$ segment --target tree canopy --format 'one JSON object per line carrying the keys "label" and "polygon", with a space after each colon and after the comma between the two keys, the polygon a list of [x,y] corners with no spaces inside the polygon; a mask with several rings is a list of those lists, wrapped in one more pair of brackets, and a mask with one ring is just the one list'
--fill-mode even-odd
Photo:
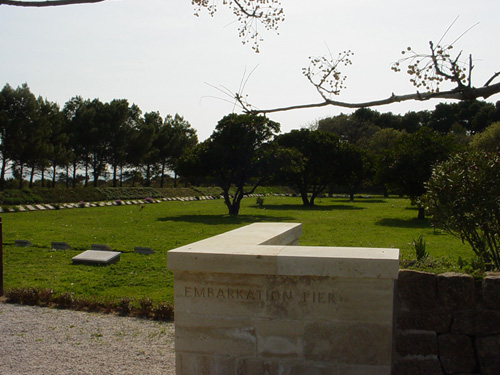
{"label": "tree canopy", "polygon": [[[161,187],[168,171],[174,170],[178,159],[187,149],[194,146],[197,142],[196,132],[182,116],[178,115],[162,117],[158,112],[151,112],[143,115],[138,107],[124,99],[115,99],[108,103],[104,103],[97,99],[92,100],[75,97],[67,101],[62,110],[54,103],[32,94],[27,84],[14,89],[8,83],[0,92],[0,156],[1,160],[0,187],[3,187],[8,166],[12,168],[13,174],[19,181],[20,188],[29,168],[29,187],[33,185],[35,173],[40,173],[43,186],[46,172],[52,173],[52,186],[56,185],[57,169],[64,169],[67,186],[72,180],[72,186],[76,185],[79,171],[84,171],[84,181],[87,186],[92,174],[94,187],[98,185],[99,179],[111,168],[113,186],[121,185],[124,175],[133,169],[145,178],[148,185],[153,177],[159,177]],[[70,178],[70,168],[73,173]]]}
{"label": "tree canopy", "polygon": [[[262,116],[229,114],[219,121],[212,135],[195,149],[181,165],[181,172],[190,173],[200,176],[211,177],[222,190],[224,201],[230,215],[238,215],[242,198],[247,194],[252,193],[268,174],[264,169],[270,165],[266,160],[270,155],[267,149],[268,143],[279,130],[280,125]],[[235,186],[234,194],[229,190]],[[245,191],[247,185],[252,186]]]}

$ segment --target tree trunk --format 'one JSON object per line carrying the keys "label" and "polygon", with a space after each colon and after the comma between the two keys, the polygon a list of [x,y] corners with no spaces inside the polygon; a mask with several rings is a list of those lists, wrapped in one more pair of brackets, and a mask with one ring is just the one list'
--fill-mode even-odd
{"label": "tree trunk", "polygon": [[31,167],[30,177],[29,186],[30,189],[33,188],[34,174],[35,170],[35,166],[33,164]]}
{"label": "tree trunk", "polygon": [[425,218],[425,208],[419,206],[418,209],[418,220],[424,220]]}
{"label": "tree trunk", "polygon": [[0,176],[0,190],[4,190],[5,181],[5,177],[6,163],[7,163],[5,158],[3,158],[2,163],[1,171]]}
{"label": "tree trunk", "polygon": [[55,164],[54,163],[53,170],[52,186],[52,188],[55,188],[56,178],[56,170],[57,168]]}
{"label": "tree trunk", "polygon": [[150,177],[151,171],[151,167],[148,163],[146,171],[146,177],[145,186],[148,187],[150,186]]}
{"label": "tree trunk", "polygon": [[307,192],[305,192],[301,191],[301,196],[302,202],[304,206],[310,206],[311,204],[308,197]]}
{"label": "tree trunk", "polygon": [[162,163],[161,174],[160,184],[160,188],[163,188],[164,184],[164,177],[165,167],[165,163]]}
{"label": "tree trunk", "polygon": [[19,172],[20,173],[19,178],[19,189],[21,190],[23,187],[23,178],[24,168],[22,163],[20,163]]}
{"label": "tree trunk", "polygon": [[113,187],[117,187],[117,167],[116,162],[113,166]]}
{"label": "tree trunk", "polygon": [[73,163],[73,176],[72,187],[75,188],[76,186],[76,181],[77,169],[77,165],[76,158]]}
{"label": "tree trunk", "polygon": [[66,164],[66,189],[70,188],[69,187],[69,164],[70,163]]}
{"label": "tree trunk", "polygon": [[88,171],[88,163],[89,162],[85,161],[85,181],[84,186],[87,187],[88,185],[89,178]]}

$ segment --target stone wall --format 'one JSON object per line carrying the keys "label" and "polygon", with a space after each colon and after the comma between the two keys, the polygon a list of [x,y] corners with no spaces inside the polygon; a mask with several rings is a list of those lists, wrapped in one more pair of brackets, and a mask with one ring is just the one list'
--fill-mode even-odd
{"label": "stone wall", "polygon": [[482,281],[476,282],[471,276],[454,273],[447,273],[438,275],[401,269],[396,285],[394,316],[394,331],[393,366],[392,375],[432,375],[465,374],[500,375],[500,274],[489,275]]}

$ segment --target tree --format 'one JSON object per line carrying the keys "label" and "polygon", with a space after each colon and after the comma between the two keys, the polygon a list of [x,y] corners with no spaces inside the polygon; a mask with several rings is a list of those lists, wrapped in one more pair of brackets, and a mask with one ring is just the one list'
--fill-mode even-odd
{"label": "tree", "polygon": [[130,116],[136,113],[136,110],[130,108],[127,100],[124,99],[120,100],[114,100],[106,105],[107,115],[110,128],[109,129],[110,135],[108,161],[111,165],[113,172],[113,187],[118,186],[118,169],[121,171],[126,162],[126,156],[127,144],[129,137],[131,128],[130,127],[131,121]]}
{"label": "tree", "polygon": [[500,122],[496,122],[491,125],[485,129],[480,133],[476,133],[472,138],[471,143],[471,147],[478,151],[489,152],[496,152],[500,151]]}
{"label": "tree", "polygon": [[175,116],[168,115],[165,119],[163,128],[158,137],[157,142],[161,166],[161,172],[160,187],[163,187],[165,173],[167,167],[173,171],[174,171],[174,187],[176,187],[177,180],[176,165],[180,157],[189,149],[195,146],[198,142],[196,131],[182,116],[175,114]]}
{"label": "tree", "polygon": [[425,219],[425,211],[419,199],[425,192],[425,183],[430,178],[433,166],[439,162],[445,161],[457,147],[454,143],[452,137],[447,135],[442,135],[433,131],[429,127],[424,127],[415,133],[411,134],[404,134],[400,142],[392,149],[388,150],[382,158],[382,164],[384,168],[381,172],[381,176],[384,182],[394,191],[398,193],[407,195],[418,208],[418,219]]}
{"label": "tree", "polygon": [[426,185],[427,191],[422,200],[427,212],[432,215],[432,220],[437,226],[469,243],[477,256],[481,258],[487,267],[500,269],[500,153],[466,152],[457,154],[434,168],[431,177]]}
{"label": "tree", "polygon": [[[188,160],[184,160],[180,172],[192,169],[203,175],[214,179],[223,192],[224,202],[227,206],[229,215],[235,216],[239,214],[241,200],[247,194],[251,194],[262,182],[266,176],[262,173],[264,166],[269,164],[262,162],[269,155],[267,151],[268,141],[279,131],[280,125],[262,116],[229,114],[220,120],[211,136],[205,141],[196,147]],[[246,184],[251,184],[249,190],[245,190]],[[234,187],[234,192],[230,191]]]}
{"label": "tree", "polygon": [[304,206],[313,206],[316,197],[324,191],[327,186],[339,179],[339,169],[341,149],[341,145],[338,137],[330,133],[323,132],[318,130],[300,129],[278,136],[276,142],[282,147],[294,150],[297,154],[295,161],[300,167],[291,170],[284,174],[285,181],[295,186],[300,194]]}
{"label": "tree", "polygon": [[347,187],[350,199],[350,201],[354,201],[354,195],[361,185],[371,177],[373,171],[372,164],[373,164],[367,152],[357,146],[346,143],[341,144],[340,157],[340,164],[339,162],[340,169],[339,173],[342,183]]}
{"label": "tree", "polygon": [[23,183],[24,169],[28,163],[34,172],[34,165],[36,158],[40,156],[41,149],[47,144],[42,140],[45,135],[45,129],[41,127],[39,107],[39,103],[35,97],[31,92],[27,84],[26,83],[14,90],[7,84],[2,91],[3,103],[0,107],[3,107],[2,124],[2,156],[4,161],[2,168],[2,182],[5,174],[6,161],[10,161],[14,162],[15,174],[19,179],[19,188],[22,188]]}
{"label": "tree", "polygon": [[364,109],[360,109],[350,115],[343,114],[336,116],[319,120],[317,125],[317,129],[324,132],[329,132],[335,134],[343,141],[353,144],[358,143],[361,139],[369,137],[381,129],[373,123],[370,118],[363,118],[361,113]]}

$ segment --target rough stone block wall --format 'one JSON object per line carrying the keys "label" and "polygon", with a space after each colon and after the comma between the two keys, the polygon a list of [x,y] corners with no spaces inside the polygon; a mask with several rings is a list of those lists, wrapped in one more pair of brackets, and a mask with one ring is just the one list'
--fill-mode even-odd
{"label": "rough stone block wall", "polygon": [[492,274],[477,282],[469,275],[453,273],[435,274],[406,270],[401,270],[396,285],[394,312],[394,340],[392,375],[436,375],[467,374],[500,375],[500,274]]}

